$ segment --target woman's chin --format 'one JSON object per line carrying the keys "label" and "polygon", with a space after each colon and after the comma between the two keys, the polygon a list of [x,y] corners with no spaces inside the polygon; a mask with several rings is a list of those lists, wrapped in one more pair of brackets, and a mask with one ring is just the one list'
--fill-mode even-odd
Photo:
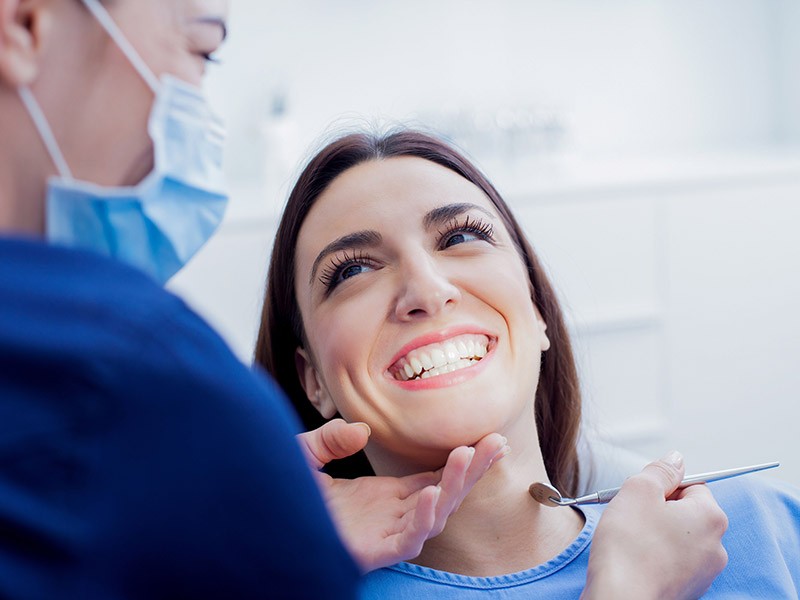
{"label": "woman's chin", "polygon": [[491,428],[491,424],[486,422],[457,426],[452,422],[445,426],[431,427],[429,423],[415,430],[405,440],[397,440],[389,445],[388,452],[398,457],[406,457],[417,462],[422,462],[437,469],[443,466],[452,450],[464,446],[473,446],[486,436],[498,430]]}

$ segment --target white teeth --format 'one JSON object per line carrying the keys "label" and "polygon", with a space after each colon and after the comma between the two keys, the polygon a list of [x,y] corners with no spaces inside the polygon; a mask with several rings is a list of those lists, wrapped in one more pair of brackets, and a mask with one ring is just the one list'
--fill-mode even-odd
{"label": "white teeth", "polygon": [[441,367],[447,364],[447,359],[445,353],[441,349],[435,348],[431,350],[431,358],[433,362],[433,367]]}
{"label": "white teeth", "polygon": [[444,374],[468,367],[478,362],[476,359],[463,359],[455,363],[447,364],[441,367],[436,367],[428,371],[424,371],[420,376],[421,379],[425,379],[431,377]]}
{"label": "white teeth", "polygon": [[411,379],[415,374],[414,370],[410,364],[406,363],[403,368],[407,379]]}
{"label": "white teeth", "polygon": [[434,366],[433,361],[428,353],[422,353],[418,356],[422,366],[425,370],[431,370]]}
{"label": "white teeth", "polygon": [[399,366],[395,372],[395,377],[399,380],[406,381],[418,378],[425,378],[450,372],[467,367],[477,362],[487,354],[488,350],[487,345],[489,340],[483,341],[479,338],[465,336],[464,338],[447,341],[438,346],[431,346],[424,351],[416,351]]}
{"label": "white teeth", "polygon": [[423,364],[419,359],[415,358],[411,358],[410,365],[412,372],[409,376],[410,379],[415,374],[420,374],[423,370]]}

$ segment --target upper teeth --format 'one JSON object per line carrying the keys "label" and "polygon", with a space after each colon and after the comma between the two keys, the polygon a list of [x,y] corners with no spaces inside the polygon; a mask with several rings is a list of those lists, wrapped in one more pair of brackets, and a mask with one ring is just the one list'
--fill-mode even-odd
{"label": "upper teeth", "polygon": [[396,379],[402,381],[439,375],[467,367],[477,362],[486,355],[489,341],[485,335],[463,335],[440,344],[435,344],[416,349],[396,362],[391,369]]}

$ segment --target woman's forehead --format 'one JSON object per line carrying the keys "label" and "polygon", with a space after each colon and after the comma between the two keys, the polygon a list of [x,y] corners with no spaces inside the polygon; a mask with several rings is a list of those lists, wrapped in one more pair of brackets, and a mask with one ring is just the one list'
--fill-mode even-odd
{"label": "woman's forehead", "polygon": [[319,197],[310,211],[303,226],[313,230],[322,225],[328,231],[357,228],[368,225],[372,228],[385,228],[398,224],[399,219],[405,224],[414,223],[420,224],[424,215],[434,208],[456,203],[474,204],[494,215],[498,212],[482,190],[454,171],[436,163],[418,157],[403,156],[361,163],[340,174]]}

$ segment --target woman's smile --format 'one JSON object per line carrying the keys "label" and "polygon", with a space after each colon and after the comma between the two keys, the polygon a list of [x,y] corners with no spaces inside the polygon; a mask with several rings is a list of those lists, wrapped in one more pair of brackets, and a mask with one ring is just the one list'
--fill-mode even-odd
{"label": "woman's smile", "polygon": [[483,370],[474,368],[482,362],[484,367],[491,358],[490,354],[496,345],[496,336],[481,332],[475,327],[461,326],[419,336],[404,346],[398,353],[387,370],[387,376],[406,390],[419,390],[456,385],[470,379]]}

